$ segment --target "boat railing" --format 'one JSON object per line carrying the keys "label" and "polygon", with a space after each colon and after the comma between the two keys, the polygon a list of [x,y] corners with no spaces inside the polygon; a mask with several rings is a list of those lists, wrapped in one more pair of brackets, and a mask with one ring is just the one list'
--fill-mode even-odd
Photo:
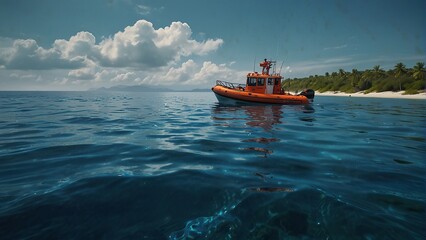
{"label": "boat railing", "polygon": [[234,89],[244,89],[245,87],[245,85],[244,84],[236,83],[232,83],[224,81],[218,80],[216,81],[216,85],[219,85],[227,88]]}

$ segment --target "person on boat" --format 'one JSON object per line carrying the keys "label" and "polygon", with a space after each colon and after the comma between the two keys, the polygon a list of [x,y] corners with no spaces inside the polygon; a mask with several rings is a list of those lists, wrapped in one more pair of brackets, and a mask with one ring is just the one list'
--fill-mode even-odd
{"label": "person on boat", "polygon": [[[262,68],[262,74],[269,74],[269,70],[271,66],[271,61],[267,61],[266,57],[264,60],[264,62],[260,63],[260,65]],[[266,72],[265,70],[266,68]]]}

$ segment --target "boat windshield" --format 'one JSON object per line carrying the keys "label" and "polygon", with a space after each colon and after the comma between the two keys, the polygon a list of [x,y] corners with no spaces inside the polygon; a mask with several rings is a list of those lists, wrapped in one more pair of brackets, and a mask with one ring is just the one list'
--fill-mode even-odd
{"label": "boat windshield", "polygon": [[250,86],[256,86],[257,79],[255,78],[247,78],[247,85]]}

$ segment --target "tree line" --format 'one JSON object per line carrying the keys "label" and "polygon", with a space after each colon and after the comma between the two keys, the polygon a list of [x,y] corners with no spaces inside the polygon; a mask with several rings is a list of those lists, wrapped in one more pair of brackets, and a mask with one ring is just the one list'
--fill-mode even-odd
{"label": "tree line", "polygon": [[327,72],[323,75],[318,75],[301,78],[286,79],[282,82],[283,88],[287,91],[300,91],[307,88],[310,88],[320,92],[331,91],[336,91],[350,93],[362,91],[366,93],[372,92],[395,91],[405,91],[405,94],[416,94],[425,90],[426,86],[426,79],[425,66],[423,62],[419,62],[411,68],[407,68],[403,63],[397,63],[394,68],[386,71],[382,69],[380,65],[376,65],[372,69],[368,69],[361,71],[354,69],[350,72],[340,69],[336,72],[331,73]]}

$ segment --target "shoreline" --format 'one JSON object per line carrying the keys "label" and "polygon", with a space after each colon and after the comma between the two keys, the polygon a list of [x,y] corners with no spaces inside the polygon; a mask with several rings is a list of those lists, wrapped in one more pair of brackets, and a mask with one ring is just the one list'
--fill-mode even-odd
{"label": "shoreline", "polygon": [[350,97],[360,97],[381,98],[390,98],[411,99],[421,99],[426,100],[426,92],[423,92],[418,94],[408,95],[403,95],[404,91],[396,92],[389,91],[383,92],[373,92],[365,94],[366,93],[360,92],[352,93],[336,92],[328,91],[326,92],[321,93],[319,92],[315,92],[316,97],[317,96],[329,96]]}

